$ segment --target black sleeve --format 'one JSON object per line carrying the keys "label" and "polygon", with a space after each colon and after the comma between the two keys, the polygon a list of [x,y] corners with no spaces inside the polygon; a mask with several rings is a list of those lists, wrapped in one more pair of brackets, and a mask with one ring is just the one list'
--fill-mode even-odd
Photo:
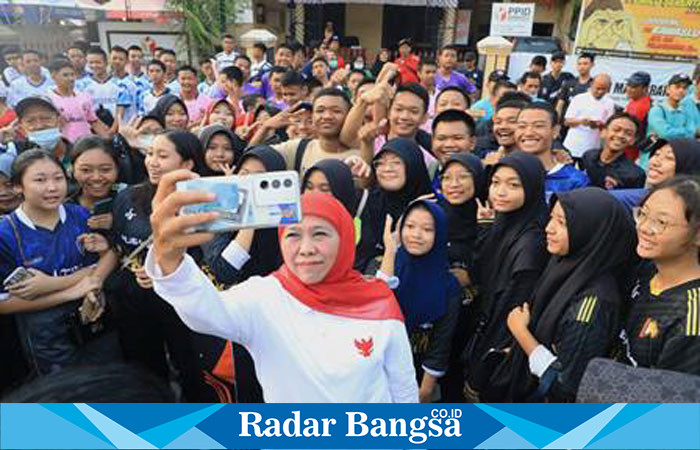
{"label": "black sleeve", "polygon": [[227,262],[222,256],[222,252],[234,238],[230,233],[220,233],[213,240],[202,245],[201,247],[203,254],[203,261],[204,265],[208,266],[209,270],[219,283],[230,286],[237,284],[242,281],[241,272],[243,271],[237,269]]}
{"label": "black sleeve", "polygon": [[606,175],[605,168],[599,164],[596,160],[599,153],[595,150],[589,150],[581,157],[581,166],[588,176],[591,182],[591,184],[600,188],[605,189],[605,177]]}
{"label": "black sleeve", "polygon": [[421,365],[433,371],[443,373],[447,371],[453,338],[456,330],[459,318],[461,302],[461,295],[455,295],[447,300],[447,310],[445,315],[435,322],[426,354],[426,355]]}
{"label": "black sleeve", "polygon": [[502,316],[499,320],[503,323],[505,328],[507,316],[514,307],[522,304],[530,300],[535,287],[540,275],[540,270],[526,270],[515,273],[507,285],[505,291],[500,295],[504,306],[502,312]]}
{"label": "black sleeve", "polygon": [[558,327],[558,336],[552,348],[548,348],[557,358],[557,362],[549,367],[540,380],[540,386],[550,400],[557,401],[574,401],[578,386],[585,370],[591,359],[606,356],[613,342],[619,315],[617,306],[618,302],[611,299],[603,299],[589,292],[581,294],[577,300],[571,303]]}
{"label": "black sleeve", "polygon": [[682,323],[678,323],[669,331],[667,336],[664,336],[664,343],[656,367],[660,369],[664,369],[687,373],[700,376],[700,335],[695,332],[688,334],[688,321],[698,320],[696,317],[687,318],[684,314]]}

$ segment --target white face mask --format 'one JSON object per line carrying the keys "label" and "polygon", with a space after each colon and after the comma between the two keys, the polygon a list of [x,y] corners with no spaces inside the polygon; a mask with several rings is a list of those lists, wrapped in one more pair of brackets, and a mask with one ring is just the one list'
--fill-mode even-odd
{"label": "white face mask", "polygon": [[28,139],[38,145],[43,150],[53,150],[59,142],[61,138],[61,134],[59,128],[56,127],[43,130],[27,133]]}
{"label": "white face mask", "polygon": [[355,61],[353,64],[353,68],[359,70],[363,70],[364,68],[364,61]]}

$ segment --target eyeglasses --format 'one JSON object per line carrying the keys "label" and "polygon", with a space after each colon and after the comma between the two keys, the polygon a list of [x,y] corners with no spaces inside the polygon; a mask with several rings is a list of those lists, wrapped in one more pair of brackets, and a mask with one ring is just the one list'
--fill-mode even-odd
{"label": "eyeglasses", "polygon": [[655,217],[651,217],[648,212],[640,208],[633,210],[634,219],[638,227],[642,226],[646,222],[648,221],[649,230],[654,234],[663,234],[669,227],[684,226],[687,224],[674,223],[662,218]]}

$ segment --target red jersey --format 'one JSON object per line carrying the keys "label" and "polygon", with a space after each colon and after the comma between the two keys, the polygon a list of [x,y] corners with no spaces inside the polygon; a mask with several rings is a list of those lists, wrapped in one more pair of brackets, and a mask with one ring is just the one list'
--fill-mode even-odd
{"label": "red jersey", "polygon": [[419,83],[420,79],[418,74],[420,62],[420,58],[414,54],[410,54],[406,57],[400,57],[396,59],[395,63],[399,66],[400,84],[413,83]]}
{"label": "red jersey", "polygon": [[[636,118],[640,123],[642,128],[639,134],[644,136],[646,135],[647,119],[651,106],[651,99],[649,96],[645,96],[638,99],[629,101],[625,108],[625,112]],[[639,156],[639,149],[635,146],[626,149],[625,154],[628,159],[635,162]]]}

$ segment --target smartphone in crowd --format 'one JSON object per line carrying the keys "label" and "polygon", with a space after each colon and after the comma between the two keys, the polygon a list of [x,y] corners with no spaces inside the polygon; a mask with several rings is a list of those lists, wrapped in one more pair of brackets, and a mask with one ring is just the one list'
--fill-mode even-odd
{"label": "smartphone in crowd", "polygon": [[176,187],[177,191],[203,191],[216,194],[216,201],[185,206],[181,211],[182,215],[216,211],[220,217],[214,221],[195,228],[193,231],[222,232],[245,228],[270,228],[297,223],[301,220],[300,185],[298,173],[294,171],[269,172],[268,173],[237,176],[198,178],[177,183]]}
{"label": "smartphone in crowd", "polygon": [[23,267],[18,267],[4,279],[3,284],[4,288],[7,288],[15,284],[25,280],[34,276],[27,268]]}
{"label": "smartphone in crowd", "polygon": [[106,198],[95,202],[92,210],[91,215],[94,216],[111,213],[112,212],[113,198]]}

